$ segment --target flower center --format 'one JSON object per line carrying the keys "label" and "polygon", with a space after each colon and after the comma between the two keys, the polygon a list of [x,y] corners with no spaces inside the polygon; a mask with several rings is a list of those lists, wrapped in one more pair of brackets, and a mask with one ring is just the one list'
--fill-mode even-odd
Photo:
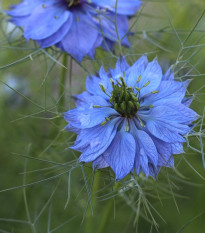
{"label": "flower center", "polygon": [[121,82],[117,81],[117,84],[114,84],[113,80],[111,80],[113,90],[111,94],[110,102],[112,103],[115,110],[122,116],[128,118],[132,118],[136,113],[140,107],[140,105],[137,97],[135,93],[134,95],[134,91],[133,88],[129,87],[127,87],[126,83],[125,83],[123,78],[120,78]]}
{"label": "flower center", "polygon": [[80,4],[81,0],[66,0],[66,1],[68,4],[69,9],[70,7],[75,6]]}

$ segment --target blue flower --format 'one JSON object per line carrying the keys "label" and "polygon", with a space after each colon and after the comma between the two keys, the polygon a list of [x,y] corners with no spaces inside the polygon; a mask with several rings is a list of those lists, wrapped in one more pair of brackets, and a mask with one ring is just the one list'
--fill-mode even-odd
{"label": "blue flower", "polygon": [[[81,61],[84,56],[94,57],[95,49],[100,46],[106,49],[112,48],[114,43],[117,39],[116,29],[114,24],[115,18],[115,12],[116,0],[32,0],[23,0],[20,4],[11,6],[11,10],[6,13],[11,16],[10,22],[11,21],[15,24],[24,28],[24,36],[27,40],[32,39],[38,42],[41,47],[44,48],[54,45],[73,56],[76,60]],[[122,41],[123,46],[129,46],[128,37],[124,35],[127,33],[129,28],[128,21],[128,17],[134,15],[139,9],[141,4],[141,0],[118,0],[116,20],[120,39],[124,36],[126,37]]]}
{"label": "blue flower", "polygon": [[115,68],[106,73],[102,66],[98,76],[91,76],[87,78],[86,83],[87,90],[81,94],[76,96],[76,108],[68,111],[64,115],[65,120],[69,123],[65,128],[78,134],[75,144],[71,148],[82,153],[78,161],[88,163],[93,161],[93,168],[98,169],[107,167],[111,167],[116,175],[116,179],[121,179],[130,173],[134,173],[138,174],[142,172],[147,176],[151,176],[156,177],[161,167],[174,167],[174,161],[173,154],[179,154],[183,152],[183,143],[185,140],[183,136],[191,130],[192,122],[199,117],[194,111],[190,109],[191,99],[185,97],[186,90],[190,80],[179,82],[174,80],[174,73],[169,69],[163,76],[161,68],[156,59],[148,63],[147,56],[142,56],[139,60],[130,67],[124,58],[119,59]]}

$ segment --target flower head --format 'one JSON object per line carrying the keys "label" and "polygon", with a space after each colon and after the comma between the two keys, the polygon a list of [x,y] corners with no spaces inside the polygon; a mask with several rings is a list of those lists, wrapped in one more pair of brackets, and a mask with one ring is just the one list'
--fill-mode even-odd
{"label": "flower head", "polygon": [[173,167],[174,163],[173,154],[178,154],[183,152],[184,135],[190,131],[192,122],[197,119],[198,115],[189,108],[192,99],[184,98],[189,81],[179,82],[174,80],[174,73],[169,69],[163,76],[161,68],[156,59],[149,63],[146,56],[143,56],[135,64],[129,66],[124,58],[118,60],[116,67],[108,72],[101,68],[98,76],[94,76],[88,77],[86,83],[87,91],[81,94],[76,96],[76,108],[68,111],[64,115],[65,120],[69,123],[66,128],[78,134],[76,142],[71,148],[82,152],[79,162],[93,162],[93,168],[98,169],[107,167],[111,167],[116,175],[116,179],[121,179],[132,172],[138,173],[142,172],[147,176],[156,176],[162,166],[169,167]]}
{"label": "flower head", "polygon": [[[38,42],[42,48],[48,47],[54,45],[73,56],[76,60],[81,61],[84,56],[88,55],[93,58],[95,50],[99,45],[106,49],[113,46],[114,42],[118,39],[114,21],[115,22],[116,0],[37,0],[23,0],[20,4],[13,6],[11,10],[6,12],[11,16],[10,22],[11,21],[15,24],[24,28],[24,36],[27,40],[32,39]],[[126,37],[122,41],[122,45],[129,46],[129,42],[127,36],[125,36],[128,30],[128,17],[134,15],[141,5],[141,0],[117,0],[117,9],[116,22],[120,39],[124,36]]]}

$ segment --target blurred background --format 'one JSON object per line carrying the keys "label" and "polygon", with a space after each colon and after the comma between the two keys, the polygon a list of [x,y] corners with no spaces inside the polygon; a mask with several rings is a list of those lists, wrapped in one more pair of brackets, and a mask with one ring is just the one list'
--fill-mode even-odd
{"label": "blurred background", "polygon": [[[204,0],[180,0],[160,1],[156,0],[144,1],[143,7],[138,15],[131,19],[130,25],[134,25],[132,30],[134,34],[130,39],[132,47],[122,49],[130,65],[145,52],[150,60],[157,56],[160,64],[165,72],[170,65],[174,64],[177,79],[184,80],[189,77],[193,79],[188,90],[188,96],[194,96],[194,100],[191,106],[201,117],[195,128],[196,133],[187,136],[187,142],[184,146],[185,154],[175,156],[176,170],[163,169],[156,181],[141,175],[138,179],[138,188],[128,179],[114,185],[114,174],[108,169],[98,171],[94,174],[90,164],[83,166],[77,163],[78,154],[67,148],[75,141],[75,135],[63,130],[66,124],[60,113],[74,107],[72,95],[79,93],[85,89],[85,79],[88,72],[95,73],[102,64],[107,68],[114,65],[116,60],[112,55],[98,48],[95,60],[85,58],[81,66],[69,58],[64,97],[59,96],[60,80],[62,69],[62,54],[53,47],[42,51],[32,40],[28,43],[22,38],[22,31],[7,21],[7,17],[3,11],[11,4],[21,2],[12,0],[1,0],[0,6],[0,127],[0,233],[49,233],[54,232],[105,233],[130,233],[134,232],[145,233],[151,232],[170,233],[205,233],[205,174],[202,161],[204,137],[204,125],[203,121],[205,101],[205,17],[202,13],[205,9]],[[94,178],[99,180],[100,185],[96,185]],[[117,45],[114,53],[118,55]]]}

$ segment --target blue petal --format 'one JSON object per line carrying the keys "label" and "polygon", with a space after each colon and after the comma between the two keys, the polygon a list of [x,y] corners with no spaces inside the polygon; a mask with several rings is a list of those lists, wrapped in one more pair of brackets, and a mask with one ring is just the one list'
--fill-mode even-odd
{"label": "blue petal", "polygon": [[16,5],[13,5],[11,6],[12,10],[8,11],[6,11],[8,15],[13,16],[27,16],[31,14],[36,7],[46,2],[42,0],[29,1],[31,0],[26,0],[22,1],[20,4]]}
{"label": "blue petal", "polygon": [[88,56],[91,56],[89,57],[94,58],[96,48],[100,46],[101,44],[102,46],[103,41],[103,37],[102,36],[98,34],[98,35],[94,44],[93,45],[92,49],[89,51]]}
{"label": "blue petal", "polygon": [[[141,96],[143,96],[146,94],[157,90],[161,82],[162,76],[162,71],[160,66],[157,61],[157,59],[154,59],[152,62],[148,63],[148,64],[144,72],[141,76],[141,80],[138,82],[136,86],[141,89],[140,94],[141,92]],[[148,85],[146,87],[142,87],[146,84]]]}
{"label": "blue petal", "polygon": [[23,16],[21,17],[13,17],[10,19],[8,21],[16,25],[17,26],[21,27],[25,27],[26,24],[29,17],[30,16]]}
{"label": "blue petal", "polygon": [[[166,124],[166,123],[159,122],[149,121],[146,125],[147,128],[150,133],[156,137],[164,141],[169,143],[180,142],[185,142],[185,139],[179,134],[178,130],[177,130],[171,126]],[[189,130],[189,129],[186,125],[187,128],[185,132],[188,132]]]}
{"label": "blue petal", "polygon": [[98,157],[95,161],[94,159],[93,163],[92,167],[93,165],[93,169],[100,169],[104,168],[109,167],[109,165],[106,161],[103,156]]}
{"label": "blue petal", "polygon": [[123,77],[123,73],[130,67],[127,62],[125,58],[126,57],[122,57],[119,59],[118,60],[116,64],[115,69],[110,69],[110,73],[111,73],[113,79],[120,79],[118,78]]}
{"label": "blue petal", "polygon": [[183,104],[187,107],[189,107],[191,104],[193,100],[193,97],[187,97],[182,100],[182,104]]}
{"label": "blue petal", "polygon": [[157,166],[159,167],[155,167],[151,164],[147,165],[149,166],[149,175],[156,179],[161,167]]}
{"label": "blue petal", "polygon": [[139,151],[136,152],[136,156],[143,156],[148,158],[151,163],[156,167],[158,163],[158,153],[156,149],[156,147],[153,141],[149,135],[144,131],[140,130],[137,130],[135,136],[136,134],[136,141],[138,144]]}
{"label": "blue petal", "polygon": [[172,65],[163,76],[162,79],[164,81],[174,81],[174,72],[172,70]]}
{"label": "blue petal", "polygon": [[134,137],[129,133],[124,131],[123,127],[116,135],[114,139],[109,147],[105,152],[103,155],[106,161],[116,174],[116,179],[122,179],[132,171],[134,164],[134,160],[136,151],[135,149],[136,147]]}
{"label": "blue petal", "polygon": [[161,105],[166,105],[173,102],[174,103],[180,103],[183,99],[186,93],[186,91],[187,87],[190,82],[190,80],[188,80],[184,82],[166,81],[162,81],[158,89],[159,92],[154,94],[151,94],[145,97],[143,104],[143,105],[147,106],[152,105],[156,106]]}
{"label": "blue petal", "polygon": [[97,105],[102,107],[105,106],[111,106],[110,102],[109,102],[102,97],[97,95],[95,96],[96,95],[91,95],[91,94],[87,92],[84,92],[78,95],[74,96],[76,100],[75,101],[77,107],[90,108],[94,107],[93,106],[93,105]]}
{"label": "blue petal", "polygon": [[136,146],[135,165],[135,170],[138,175],[140,171],[144,172],[148,177],[149,173],[149,163],[150,163],[156,168],[158,164],[158,153],[155,145],[152,139],[146,132],[142,130],[138,130],[136,126],[134,120],[130,121],[130,127],[131,131],[130,132],[134,137],[136,142]]}
{"label": "blue petal", "polygon": [[175,154],[179,154],[184,153],[183,146],[183,144],[181,143],[175,143],[171,144],[172,149],[172,153]]}
{"label": "blue petal", "polygon": [[[111,13],[108,14],[107,13],[105,17],[104,15],[99,15],[96,17],[94,22],[98,25],[99,30],[99,34],[101,32],[103,37],[112,41],[117,42],[118,40],[123,38],[122,42],[121,40],[122,45],[126,46],[130,46],[127,35],[125,34],[128,32],[129,28],[129,22],[127,17],[125,16],[121,16],[117,15],[116,18],[117,31],[116,28],[116,27],[114,23],[115,19],[115,14]],[[119,39],[118,37],[119,35]]]}
{"label": "blue petal", "polygon": [[148,65],[148,61],[146,56],[144,56],[140,57],[128,70],[127,68],[125,81],[127,85],[133,88],[135,87],[137,83],[137,79],[143,74],[145,70],[147,65]]}
{"label": "blue petal", "polygon": [[[131,0],[127,1],[123,0],[118,0],[117,2],[117,13],[119,14],[128,15],[132,15],[136,13],[136,11],[138,11],[141,5],[141,1],[137,0]],[[116,10],[116,0],[92,0],[92,4],[93,3],[101,7],[106,8],[113,12],[115,12]]]}
{"label": "blue petal", "polygon": [[41,4],[39,7],[35,8],[31,16],[29,17],[24,29],[24,35],[26,39],[30,39],[39,40],[44,39],[50,36],[58,31],[67,20],[71,13],[70,12],[66,10],[66,6],[61,4],[57,4],[59,5],[55,5],[44,7]]}
{"label": "blue petal", "polygon": [[171,104],[173,105],[165,106],[161,106],[155,107],[149,111],[140,111],[138,112],[138,116],[144,121],[145,121],[146,128],[148,129],[151,134],[164,141],[172,143],[175,142],[183,142],[185,141],[181,135],[184,135],[190,131],[190,127],[187,125],[191,122],[197,118],[197,114],[192,110],[181,104]]}
{"label": "blue petal", "polygon": [[104,86],[106,90],[110,91],[111,93],[112,89],[112,86],[107,75],[103,70],[101,67],[100,73],[100,77],[94,76],[93,75],[88,77],[87,76],[86,83],[86,88],[88,92],[94,95],[97,95],[102,97],[107,100],[109,100],[109,97],[101,90],[100,85],[100,84]]}
{"label": "blue petal", "polygon": [[84,56],[88,54],[93,48],[95,45],[96,40],[98,36],[98,32],[90,22],[92,22],[91,17],[79,11],[73,11],[73,23],[69,31],[66,36],[65,36],[61,42],[62,46],[66,52],[70,54],[76,59],[80,62]]}
{"label": "blue petal", "polygon": [[106,38],[103,38],[103,40],[101,44],[101,48],[104,49],[104,50],[109,52],[113,50],[114,46],[114,42]]}
{"label": "blue petal", "polygon": [[72,24],[72,15],[70,14],[67,20],[60,29],[53,34],[49,37],[45,38],[46,39],[37,40],[38,44],[43,48],[44,48],[54,45],[62,40],[64,37],[68,32]]}
{"label": "blue petal", "polygon": [[[139,159],[138,159],[140,166],[140,171],[138,171],[138,168],[137,168],[136,173],[139,174],[139,172],[142,172],[147,176],[149,176],[149,171],[148,158],[142,154],[139,154]],[[135,164],[135,168],[136,167],[138,166]],[[135,160],[135,163],[136,163],[137,160]]]}
{"label": "blue petal", "polygon": [[159,154],[159,158],[158,165],[159,166],[174,167],[174,159],[172,155],[173,154],[175,154],[173,150],[172,149],[172,145],[178,145],[178,144],[182,145],[182,143],[176,143],[174,144],[168,143],[154,137],[152,137],[152,139],[154,142],[156,147]]}
{"label": "blue petal", "polygon": [[79,161],[82,162],[89,162],[93,161],[105,152],[105,150],[109,147],[115,136],[118,127],[121,122],[120,117],[115,119],[108,122],[103,126],[100,125],[93,128],[87,130],[83,130],[81,134],[79,136],[75,145],[71,148],[76,150],[83,149],[83,152],[80,157]]}
{"label": "blue petal", "polygon": [[197,119],[198,115],[191,109],[182,104],[178,103],[172,103],[166,106],[165,105],[157,106],[152,109],[148,111],[138,111],[138,115],[144,119],[146,121],[152,120],[156,120],[158,122],[164,122],[168,124],[170,124],[174,126],[175,122],[176,124],[180,123],[189,124],[189,122],[191,122]]}
{"label": "blue petal", "polygon": [[117,113],[114,109],[110,108],[98,108],[84,109],[78,108],[80,109],[74,109],[67,111],[69,112],[64,113],[64,119],[72,126],[76,128],[82,129],[91,128],[104,122],[106,117],[108,118],[112,115],[117,115]]}

